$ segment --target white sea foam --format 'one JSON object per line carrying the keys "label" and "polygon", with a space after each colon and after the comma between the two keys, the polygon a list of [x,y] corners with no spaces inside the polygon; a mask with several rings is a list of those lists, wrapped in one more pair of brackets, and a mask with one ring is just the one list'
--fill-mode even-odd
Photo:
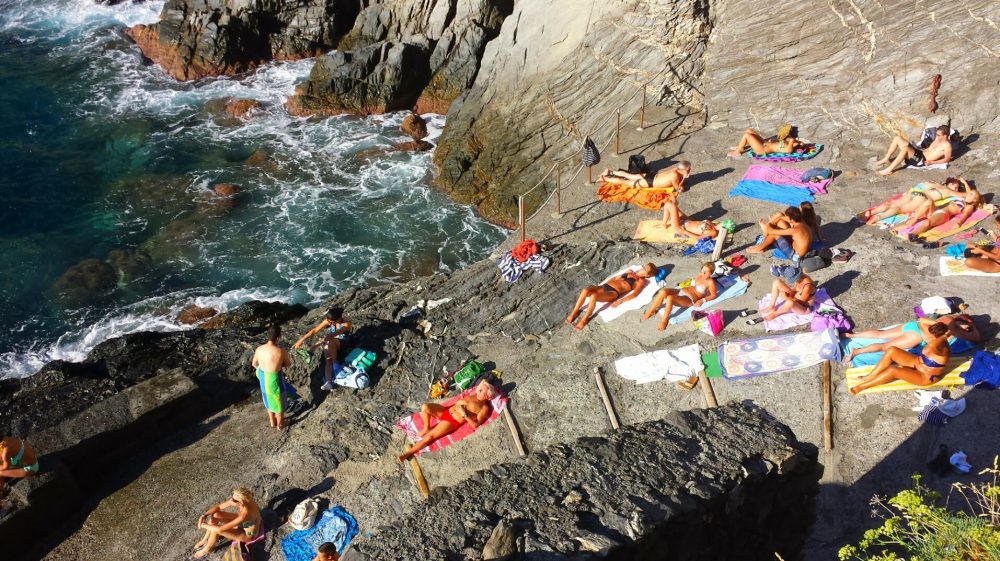
{"label": "white sea foam", "polygon": [[[175,322],[176,312],[191,302],[225,311],[254,298],[313,304],[339,291],[377,279],[393,279],[416,263],[433,261],[439,270],[454,270],[478,258],[502,238],[502,230],[480,221],[470,209],[450,202],[427,185],[432,171],[431,153],[389,153],[392,144],[408,139],[398,130],[405,112],[369,117],[298,118],[288,115],[282,104],[311,70],[312,60],[271,63],[246,76],[180,83],[166,76],[158,67],[144,65],[135,47],[120,37],[125,26],[156,21],[163,2],[103,6],[88,0],[9,0],[0,14],[0,29],[50,44],[49,56],[87,64],[79,90],[86,100],[75,108],[80,117],[154,123],[147,132],[141,126],[124,147],[151,164],[182,147],[186,150],[239,154],[261,148],[275,164],[255,171],[221,156],[185,174],[191,199],[206,196],[214,183],[233,181],[244,186],[246,199],[238,211],[200,227],[205,231],[168,258],[176,285],[197,287],[142,299],[100,315],[89,309],[58,338],[0,354],[0,374],[27,377],[49,360],[81,360],[101,341],[139,331],[174,331],[188,328]],[[131,239],[154,235],[163,221],[185,216],[149,217],[131,207],[113,209],[119,235]],[[265,104],[264,110],[243,123],[206,111],[207,102],[228,97],[255,99]],[[436,143],[445,124],[444,116],[428,114],[428,141]],[[387,151],[357,157],[369,148]],[[226,289],[247,283],[259,289]]]}

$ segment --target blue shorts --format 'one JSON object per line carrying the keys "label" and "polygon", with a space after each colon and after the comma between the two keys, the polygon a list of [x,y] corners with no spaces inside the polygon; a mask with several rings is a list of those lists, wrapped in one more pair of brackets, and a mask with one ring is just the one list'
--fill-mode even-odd
{"label": "blue shorts", "polygon": [[793,263],[797,263],[800,259],[799,257],[792,247],[788,239],[784,236],[777,236],[775,239],[774,244],[777,250],[783,255],[779,256],[774,256],[779,258],[790,259]]}

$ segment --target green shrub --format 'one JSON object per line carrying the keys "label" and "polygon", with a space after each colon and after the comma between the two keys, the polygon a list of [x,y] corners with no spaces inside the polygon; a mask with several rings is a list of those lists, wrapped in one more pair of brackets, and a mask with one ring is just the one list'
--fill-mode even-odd
{"label": "green shrub", "polygon": [[[857,545],[847,545],[839,550],[840,561],[977,561],[1000,560],[1000,495],[998,461],[995,457],[993,467],[982,471],[980,475],[991,474],[991,480],[976,484],[954,483],[944,506],[938,505],[942,496],[922,485],[920,475],[913,475],[913,488],[902,491],[888,500],[877,496],[872,499],[873,512],[884,518],[882,526],[867,531]],[[958,502],[957,507],[950,509],[948,504],[952,501]]]}

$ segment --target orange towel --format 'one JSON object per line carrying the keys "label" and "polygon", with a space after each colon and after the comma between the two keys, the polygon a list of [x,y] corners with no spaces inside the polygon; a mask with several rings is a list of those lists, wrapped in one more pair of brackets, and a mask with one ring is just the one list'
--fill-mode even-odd
{"label": "orange towel", "polygon": [[673,189],[637,188],[605,183],[597,191],[598,198],[604,202],[624,202],[633,203],[643,208],[651,210],[660,210],[666,201],[673,196]]}

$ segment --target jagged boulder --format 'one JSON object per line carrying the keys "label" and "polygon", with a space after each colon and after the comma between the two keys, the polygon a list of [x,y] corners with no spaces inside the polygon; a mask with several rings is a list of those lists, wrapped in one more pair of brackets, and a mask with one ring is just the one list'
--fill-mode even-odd
{"label": "jagged boulder", "polygon": [[160,65],[167,74],[179,80],[190,80],[210,76],[239,74],[270,60],[293,60],[317,55],[334,46],[356,17],[359,7],[357,2],[349,0],[302,0],[294,3],[275,0],[166,0],[158,23],[148,25],[140,24],[128,29],[125,33],[136,42],[145,57]]}
{"label": "jagged boulder", "polygon": [[417,141],[422,140],[428,136],[427,123],[421,116],[415,113],[412,113],[404,117],[400,127],[402,132],[410,136]]}
{"label": "jagged boulder", "polygon": [[414,106],[430,76],[428,61],[430,53],[426,45],[415,43],[378,43],[353,52],[337,52],[319,57],[310,73],[309,79],[296,87],[296,95],[290,98],[286,105],[289,113],[296,115],[330,115],[348,113],[364,115],[409,109]]}

